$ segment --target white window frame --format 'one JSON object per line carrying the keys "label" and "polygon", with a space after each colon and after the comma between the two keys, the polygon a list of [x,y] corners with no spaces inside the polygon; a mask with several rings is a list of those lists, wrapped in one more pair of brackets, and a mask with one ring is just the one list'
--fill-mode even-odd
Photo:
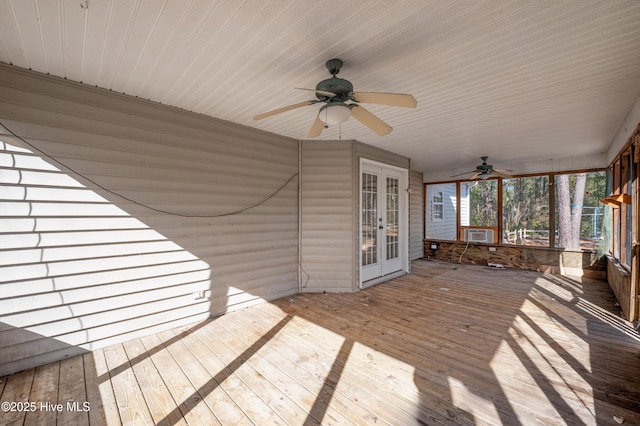
{"label": "white window frame", "polygon": [[[433,195],[431,202],[431,222],[437,222],[444,221],[444,195],[443,191],[438,191],[440,201],[436,201],[437,195]],[[439,212],[441,213],[439,219],[435,214],[436,210],[435,206],[440,206]]]}

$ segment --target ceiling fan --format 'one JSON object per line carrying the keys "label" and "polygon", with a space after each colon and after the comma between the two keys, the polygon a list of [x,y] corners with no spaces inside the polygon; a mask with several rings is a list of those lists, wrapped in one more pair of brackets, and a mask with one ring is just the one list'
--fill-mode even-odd
{"label": "ceiling fan", "polygon": [[488,164],[487,163],[488,156],[482,156],[482,164],[477,166],[475,170],[451,176],[452,177],[456,177],[464,175],[471,173],[474,173],[472,177],[468,180],[480,179],[485,180],[493,176],[496,176],[504,178],[509,178],[513,177],[506,172],[516,172],[513,170],[508,170],[494,169],[492,165]]}
{"label": "ceiling fan", "polygon": [[359,104],[368,103],[413,108],[417,107],[417,102],[413,96],[408,94],[369,92],[354,92],[352,82],[336,77],[344,62],[339,59],[331,59],[325,64],[332,77],[318,83],[315,89],[295,88],[315,92],[317,99],[301,102],[280,108],[254,116],[254,120],[259,120],[291,110],[319,103],[323,103],[308,133],[308,137],[318,137],[324,129],[332,125],[340,124],[352,116],[380,136],[388,134],[392,131],[392,127]]}

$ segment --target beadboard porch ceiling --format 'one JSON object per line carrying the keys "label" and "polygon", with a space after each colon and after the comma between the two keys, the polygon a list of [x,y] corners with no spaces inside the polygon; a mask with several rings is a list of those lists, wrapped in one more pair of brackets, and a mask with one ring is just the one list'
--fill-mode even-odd
{"label": "beadboard porch ceiling", "polygon": [[338,128],[326,130],[319,139],[354,139],[410,157],[415,170],[426,171],[473,168],[484,154],[495,164],[605,153],[640,94],[640,3],[636,0],[449,1],[445,0],[385,1],[183,0],[70,0],[48,1],[0,0],[0,61],[33,70],[173,106],[298,139],[305,139],[319,105],[309,106],[255,122],[255,114],[314,98],[313,94],[293,87],[313,88],[318,81],[330,77],[323,63],[334,57],[346,62],[339,76],[353,82],[356,91],[400,92],[413,94],[419,103],[416,110],[368,104],[367,108],[395,128],[391,134],[380,138],[352,118]]}

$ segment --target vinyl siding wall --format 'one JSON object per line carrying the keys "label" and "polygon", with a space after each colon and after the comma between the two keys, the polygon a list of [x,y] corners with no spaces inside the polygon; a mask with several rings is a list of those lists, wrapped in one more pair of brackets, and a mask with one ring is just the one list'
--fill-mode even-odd
{"label": "vinyl siding wall", "polygon": [[[456,202],[456,183],[448,183],[446,184],[434,184],[426,186],[426,198],[425,202],[426,216],[425,214],[426,234],[427,238],[447,240],[456,240],[457,225]],[[440,192],[442,192],[443,198],[443,220],[433,220],[433,198]]]}
{"label": "vinyl siding wall", "polygon": [[353,248],[357,237],[355,221],[354,199],[357,204],[357,186],[354,181],[353,169],[354,145],[352,141],[302,141],[301,146],[301,274],[302,292],[352,292],[356,290],[356,272]]}
{"label": "vinyl siding wall", "polygon": [[361,158],[375,161],[405,169],[409,169],[410,161],[408,158],[395,153],[356,141],[355,144],[355,152],[357,157],[355,159],[354,170],[357,177],[359,173],[359,159]]}
{"label": "vinyl siding wall", "polygon": [[1,65],[0,70],[0,120],[9,130],[26,139],[28,145],[0,128],[0,343],[0,376],[118,342],[298,292],[298,141],[135,99]]}
{"label": "vinyl siding wall", "polygon": [[409,199],[409,206],[410,210],[409,221],[409,256],[410,260],[418,259],[424,256],[424,209],[423,173],[415,171],[410,171],[410,185],[411,191]]}

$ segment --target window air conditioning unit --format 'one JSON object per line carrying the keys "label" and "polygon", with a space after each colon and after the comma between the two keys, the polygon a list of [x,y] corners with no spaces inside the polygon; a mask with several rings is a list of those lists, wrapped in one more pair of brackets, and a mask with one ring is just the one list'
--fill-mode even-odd
{"label": "window air conditioning unit", "polygon": [[465,228],[464,238],[466,242],[492,243],[494,242],[494,231],[491,229],[483,229]]}

